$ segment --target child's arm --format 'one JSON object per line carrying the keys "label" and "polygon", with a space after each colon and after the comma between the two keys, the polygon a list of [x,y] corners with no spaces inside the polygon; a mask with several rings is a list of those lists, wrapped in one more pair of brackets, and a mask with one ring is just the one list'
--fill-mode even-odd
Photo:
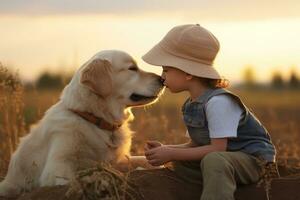
{"label": "child's arm", "polygon": [[194,147],[197,145],[191,140],[188,142],[183,144],[169,145],[164,145],[161,143],[157,141],[147,141],[146,146],[145,144],[144,150],[146,151],[150,149],[162,146],[165,146],[173,148],[187,148]]}
{"label": "child's arm", "polygon": [[151,165],[152,165],[156,166],[161,165],[173,160],[198,160],[202,159],[205,155],[211,152],[220,151],[226,151],[227,145],[227,138],[221,138],[215,139],[211,138],[211,144],[209,145],[195,147],[185,148],[172,148],[164,145],[159,147],[148,150],[145,153],[146,157]]}
{"label": "child's arm", "polygon": [[171,145],[164,145],[166,146],[174,148],[188,148],[197,146],[190,138],[189,142],[183,144]]}

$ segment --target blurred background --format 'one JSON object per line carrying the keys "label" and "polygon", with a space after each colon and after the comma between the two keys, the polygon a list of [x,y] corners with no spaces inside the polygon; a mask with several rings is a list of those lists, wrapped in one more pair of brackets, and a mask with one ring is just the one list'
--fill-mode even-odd
{"label": "blurred background", "polygon": [[[206,1],[200,0],[174,1],[158,0],[128,0],[104,1],[88,0],[84,1],[74,0],[47,0],[41,1],[31,0],[0,1],[0,165],[0,170],[6,168],[9,157],[18,144],[19,138],[27,133],[30,126],[40,120],[46,110],[58,100],[61,91],[68,82],[77,68],[99,51],[107,49],[118,49],[126,51],[134,57],[142,69],[160,74],[162,69],[146,64],[140,57],[156,44],[173,27],[180,24],[197,23],[210,30],[220,40],[221,48],[215,62],[215,67],[226,78],[230,80],[230,89],[241,96],[242,100],[251,108],[269,131],[278,150],[278,161],[285,165],[300,166],[300,66],[300,0],[256,0],[248,1],[242,0]],[[133,139],[132,153],[142,155],[145,141],[154,139],[166,143],[181,143],[186,141],[184,125],[181,116],[180,108],[186,97],[187,93],[173,94],[167,91],[158,103],[144,108],[133,108],[136,117],[131,126],[136,133]]]}

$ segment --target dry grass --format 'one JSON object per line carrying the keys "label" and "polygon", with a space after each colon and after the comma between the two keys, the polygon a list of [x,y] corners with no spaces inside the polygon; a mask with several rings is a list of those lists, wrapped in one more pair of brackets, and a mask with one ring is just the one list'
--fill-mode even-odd
{"label": "dry grass", "polygon": [[23,111],[24,107],[23,92],[23,88],[17,74],[10,73],[9,71],[0,64],[0,159],[0,178],[2,173],[7,167],[10,157],[12,153],[16,148],[20,137],[24,134],[24,127],[25,127]]}
{"label": "dry grass", "polygon": [[274,163],[266,163],[266,161],[258,159],[259,165],[261,169],[261,173],[260,175],[261,177],[257,184],[258,187],[263,186],[265,189],[267,200],[269,200],[270,199],[271,183],[274,178],[278,178],[280,176],[278,170],[277,165]]}
{"label": "dry grass", "polygon": [[129,182],[126,174],[123,174],[113,168],[108,164],[103,163],[99,163],[96,167],[84,170],[78,172],[74,180],[71,181],[69,188],[66,194],[67,197],[78,196],[82,199],[96,200],[97,199],[117,200],[134,199],[134,198],[129,191],[134,192],[134,190],[131,185],[134,185]]}

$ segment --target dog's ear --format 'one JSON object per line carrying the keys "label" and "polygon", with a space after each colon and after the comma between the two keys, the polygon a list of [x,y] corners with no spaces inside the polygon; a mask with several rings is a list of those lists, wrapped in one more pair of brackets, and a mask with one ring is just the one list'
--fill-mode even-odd
{"label": "dog's ear", "polygon": [[99,59],[95,59],[84,68],[81,75],[80,82],[86,86],[95,93],[100,96],[105,97],[110,95],[112,90],[112,67],[110,62],[106,60]]}

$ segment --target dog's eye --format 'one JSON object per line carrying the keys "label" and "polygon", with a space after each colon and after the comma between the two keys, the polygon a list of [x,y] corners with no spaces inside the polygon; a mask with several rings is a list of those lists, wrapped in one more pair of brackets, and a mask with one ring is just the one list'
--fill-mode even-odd
{"label": "dog's eye", "polygon": [[136,66],[132,66],[128,69],[134,71],[138,71],[138,68]]}

